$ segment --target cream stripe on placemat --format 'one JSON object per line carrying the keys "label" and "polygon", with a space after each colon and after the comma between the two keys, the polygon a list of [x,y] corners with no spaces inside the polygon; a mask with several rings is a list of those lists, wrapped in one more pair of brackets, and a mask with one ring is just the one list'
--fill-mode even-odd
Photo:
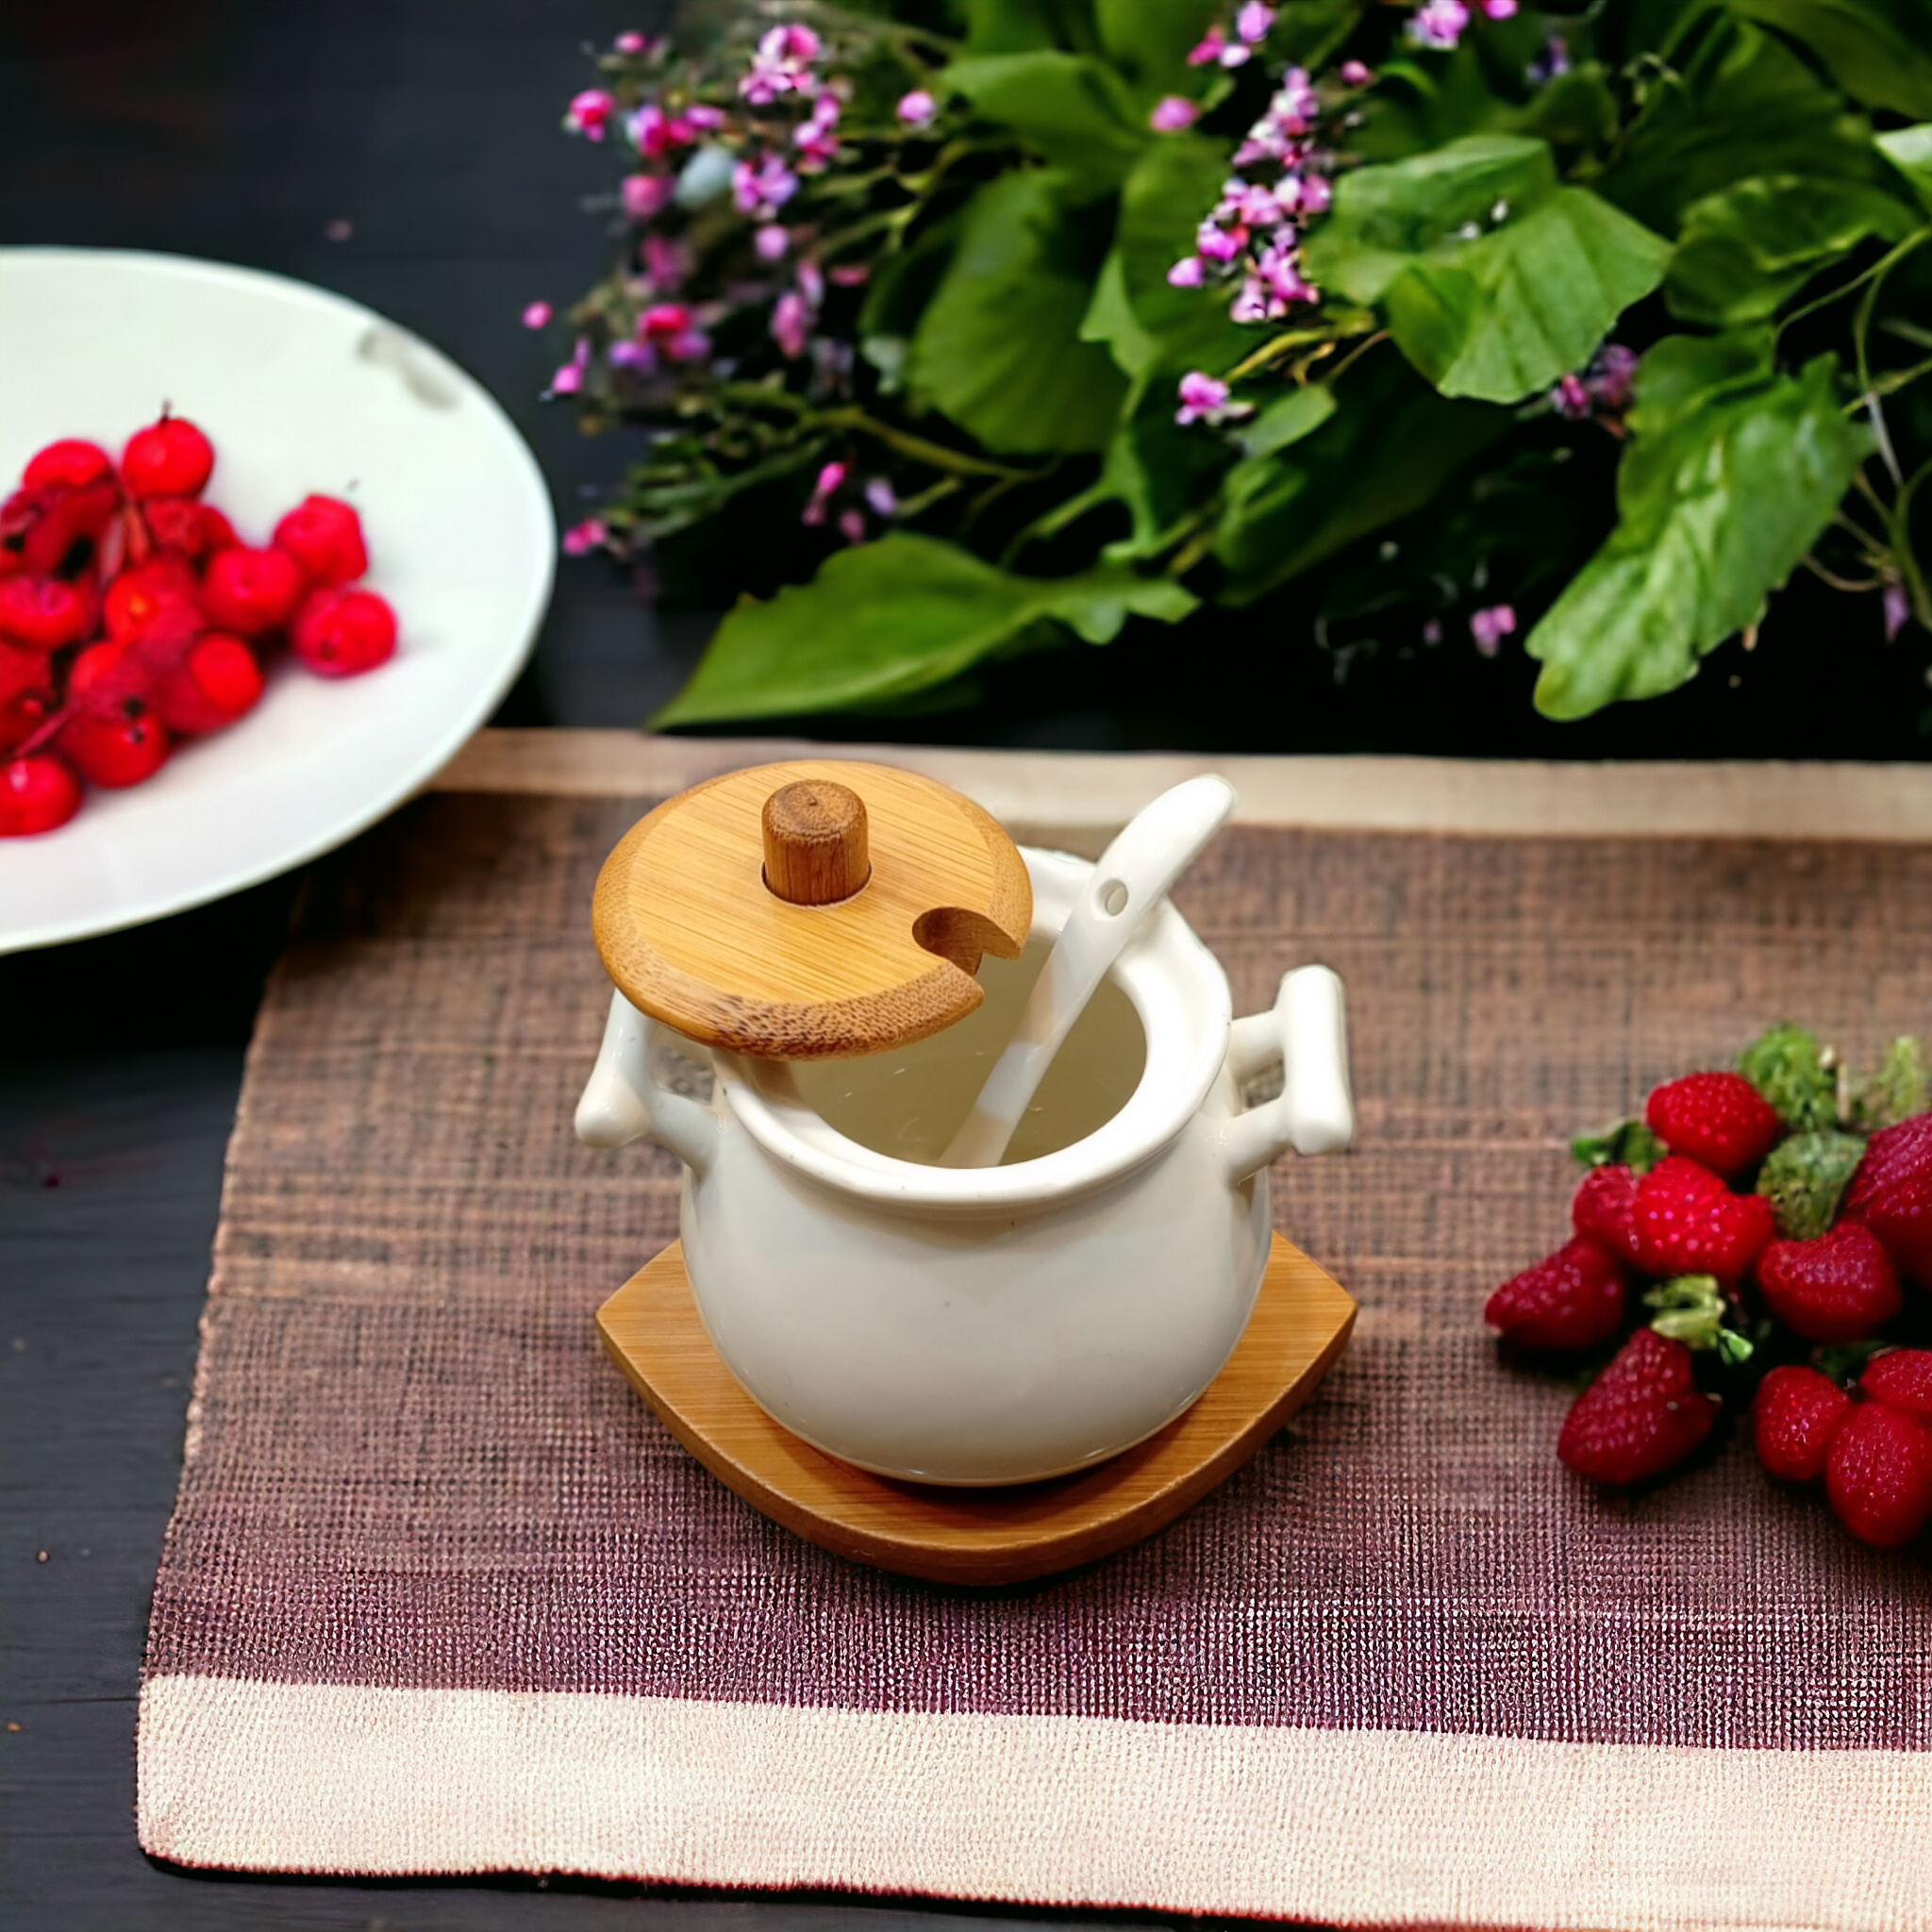
{"label": "cream stripe on placemat", "polygon": [[162,1674],[144,1687],[141,1733],[142,1841],[152,1853],[190,1866],[372,1874],[528,1871],[764,1888],[824,1887],[1064,1905],[1108,1905],[1394,1924],[1444,1922],[1644,1932],[1689,1923],[1733,1928],[1924,1927],[1932,1892],[1932,1759],[1917,1753],[1693,1750],[1370,1731],[1330,1732],[1058,1717],[879,1712],[552,1692],[386,1690]]}

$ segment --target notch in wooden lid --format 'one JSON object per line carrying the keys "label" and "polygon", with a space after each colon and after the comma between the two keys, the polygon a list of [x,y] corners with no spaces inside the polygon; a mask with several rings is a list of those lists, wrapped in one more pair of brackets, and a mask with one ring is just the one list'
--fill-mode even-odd
{"label": "notch in wooden lid", "polygon": [[1031,923],[1031,886],[1017,848],[989,813],[945,786],[894,767],[829,760],[798,760],[725,774],[668,800],[631,828],[600,872],[592,910],[596,944],[612,980],[634,1006],[700,1043],[758,1057],[796,1059],[853,1057],[904,1044],[940,1031],[974,1010],[984,997],[974,975],[983,953],[1018,958]]}

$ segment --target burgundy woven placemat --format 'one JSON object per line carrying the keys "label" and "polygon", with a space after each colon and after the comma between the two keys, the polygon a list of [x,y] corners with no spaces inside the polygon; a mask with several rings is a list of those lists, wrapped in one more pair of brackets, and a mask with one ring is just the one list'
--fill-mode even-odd
{"label": "burgundy woven placemat", "polygon": [[1289,963],[1323,958],[1348,982],[1360,1124],[1357,1153],[1277,1171],[1278,1221],[1363,1304],[1356,1342],[1310,1408],[1225,1488],[1152,1541],[1080,1575],[987,1596],[868,1573],[799,1542],[724,1491],[669,1439],[605,1358],[590,1320],[595,1305],[676,1231],[676,1171],[658,1152],[590,1153],[568,1131],[608,993],[587,933],[591,880],[641,802],[450,796],[423,800],[320,872],[259,1019],[230,1158],[182,1489],[156,1593],[140,1746],[142,1844],[186,1864],[362,1873],[547,1869],[724,1885],[823,1886],[1385,1923],[1913,1926],[1932,1917],[1932,1565],[1854,1546],[1815,1502],[1774,1490],[1740,1443],[1649,1495],[1605,1501],[1575,1486],[1553,1459],[1565,1387],[1501,1369],[1478,1320],[1486,1289],[1556,1243],[1565,1225],[1569,1132],[1624,1111],[1659,1076],[1728,1058],[1762,1022],[1799,1015],[1861,1056],[1932,1018],[1932,849],[1440,838],[1232,830],[1175,893],[1252,1010]]}

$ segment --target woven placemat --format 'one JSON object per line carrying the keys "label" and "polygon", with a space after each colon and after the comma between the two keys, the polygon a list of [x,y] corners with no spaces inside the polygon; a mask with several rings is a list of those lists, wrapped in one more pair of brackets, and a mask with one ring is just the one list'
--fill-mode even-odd
{"label": "woven placemat", "polygon": [[1362,1302],[1358,1337],[1312,1406],[1228,1485],[1159,1537],[1082,1574],[991,1595],[945,1590],[848,1566],[761,1519],[683,1455],[602,1354],[591,1310],[676,1229],[676,1172],[653,1149],[590,1153],[568,1131],[608,998],[587,927],[594,870],[642,801],[453,795],[422,800],[319,872],[259,1020],[233,1143],[181,1493],[157,1588],[140,1735],[141,1840],[188,1865],[360,1874],[539,1870],[730,1886],[812,1887],[1387,1923],[1612,1926],[1924,1926],[1932,1907],[1932,1569],[1852,1544],[1816,1501],[1774,1490],[1740,1442],[1650,1494],[1605,1501],[1570,1481],[1552,1454],[1568,1388],[1501,1368],[1478,1319],[1484,1292],[1563,1234],[1572,1130],[1617,1116],[1660,1076],[1727,1059],[1762,1022],[1799,1015],[1866,1058],[1932,1008],[1932,849],[1728,842],[1491,840],[1232,829],[1175,892],[1250,1011],[1291,962],[1324,959],[1349,983],[1360,1127],[1357,1153],[1276,1173],[1279,1223]]}

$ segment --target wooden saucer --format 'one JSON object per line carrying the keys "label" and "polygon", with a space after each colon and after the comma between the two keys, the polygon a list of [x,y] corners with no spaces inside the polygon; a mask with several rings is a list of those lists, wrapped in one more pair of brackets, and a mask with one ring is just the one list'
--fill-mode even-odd
{"label": "wooden saucer", "polygon": [[1223,1372],[1191,1408],[1150,1439],[1091,1469],[1048,1481],[993,1489],[945,1488],[894,1480],[861,1472],[808,1445],[765,1414],[732,1377],[701,1324],[676,1242],[665,1249],[602,1306],[595,1320],[607,1346],[625,1375],[683,1445],[730,1490],[804,1539],[845,1557],[893,1572],[956,1584],[996,1585],[1044,1576],[1109,1555],[1166,1525],[1251,1457],[1311,1393],[1347,1343],[1357,1311],[1353,1299],[1307,1257],[1277,1234],[1251,1321]]}

